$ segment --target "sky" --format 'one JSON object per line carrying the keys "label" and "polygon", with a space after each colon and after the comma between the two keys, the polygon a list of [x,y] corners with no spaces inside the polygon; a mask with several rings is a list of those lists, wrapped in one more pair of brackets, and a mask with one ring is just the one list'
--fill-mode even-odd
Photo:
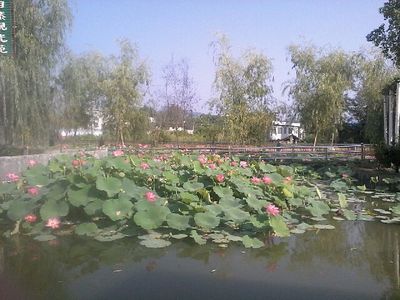
{"label": "sky", "polygon": [[117,39],[125,38],[137,45],[140,57],[146,61],[152,73],[152,91],[159,89],[162,83],[162,69],[174,56],[175,60],[186,59],[200,99],[194,110],[204,112],[208,110],[207,101],[214,95],[212,88],[215,72],[210,44],[216,38],[216,33],[224,33],[230,40],[233,53],[237,57],[247,49],[259,51],[271,59],[274,67],[274,97],[279,101],[287,101],[287,95],[282,95],[282,84],[292,78],[290,58],[287,49],[289,45],[311,43],[319,47],[340,48],[346,51],[357,51],[361,49],[373,48],[372,44],[367,42],[365,36],[383,22],[383,17],[379,13],[379,7],[383,6],[384,0],[112,0],[68,0],[73,14],[73,24],[67,36],[67,44],[73,53],[79,54],[91,51],[101,52],[105,55],[119,54]]}

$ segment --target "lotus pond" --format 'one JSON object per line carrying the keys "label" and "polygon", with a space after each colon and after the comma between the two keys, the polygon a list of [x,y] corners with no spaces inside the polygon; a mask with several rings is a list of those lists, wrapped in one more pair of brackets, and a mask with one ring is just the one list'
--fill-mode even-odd
{"label": "lotus pond", "polygon": [[144,298],[184,299],[189,298],[264,298],[268,294],[273,298],[326,298],[372,299],[399,296],[399,249],[400,195],[383,191],[370,191],[353,179],[351,169],[345,166],[313,168],[300,165],[274,165],[267,162],[214,155],[176,153],[168,155],[130,155],[117,150],[109,157],[100,161],[82,153],[73,159],[61,156],[44,166],[31,162],[23,175],[11,174],[0,185],[2,242],[0,294],[12,297],[74,299]]}

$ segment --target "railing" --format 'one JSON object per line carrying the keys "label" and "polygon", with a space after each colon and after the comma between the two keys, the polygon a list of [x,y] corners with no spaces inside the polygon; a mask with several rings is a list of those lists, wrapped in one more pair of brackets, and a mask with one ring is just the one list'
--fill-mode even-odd
{"label": "railing", "polygon": [[220,145],[215,145],[195,147],[180,147],[137,148],[133,148],[134,152],[168,153],[174,151],[209,153],[214,153],[224,155],[236,155],[236,156],[270,160],[302,160],[306,161],[311,160],[334,160],[370,159],[374,159],[374,150],[372,145],[355,144],[353,145],[314,146],[312,145],[289,145],[269,147],[256,147],[246,146],[244,147]]}

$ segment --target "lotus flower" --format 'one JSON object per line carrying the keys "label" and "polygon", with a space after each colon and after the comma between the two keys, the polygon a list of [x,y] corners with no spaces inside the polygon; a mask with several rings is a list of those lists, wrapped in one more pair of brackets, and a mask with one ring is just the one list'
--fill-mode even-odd
{"label": "lotus flower", "polygon": [[124,151],[120,149],[113,151],[112,154],[115,158],[116,157],[124,155]]}
{"label": "lotus flower", "polygon": [[31,160],[28,161],[28,166],[31,167],[35,166],[37,163],[37,161],[31,159]]}
{"label": "lotus flower", "polygon": [[45,226],[48,227],[53,228],[51,229],[56,229],[60,227],[60,223],[61,223],[59,219],[57,218],[49,218]]}
{"label": "lotus flower", "polygon": [[36,222],[37,218],[37,216],[33,214],[29,214],[25,216],[24,220],[29,223],[33,223]]}
{"label": "lotus flower", "polygon": [[264,183],[264,184],[268,185],[272,183],[272,179],[270,177],[266,176],[264,176],[262,180]]}
{"label": "lotus flower", "polygon": [[37,196],[39,193],[39,188],[35,187],[30,187],[27,189],[27,193],[32,196]]}
{"label": "lotus flower", "polygon": [[203,165],[207,163],[207,157],[204,155],[200,155],[198,156],[198,160],[202,165],[203,163]]}
{"label": "lotus flower", "polygon": [[230,161],[230,166],[236,167],[238,164],[236,161],[232,161],[231,163]]}
{"label": "lotus flower", "polygon": [[217,174],[215,177],[216,181],[220,183],[222,183],[223,182],[225,178],[223,174]]}
{"label": "lotus flower", "polygon": [[246,161],[240,161],[240,167],[245,168],[247,168],[248,164]]}
{"label": "lotus flower", "polygon": [[8,173],[6,176],[6,179],[7,177],[8,181],[13,182],[15,182],[19,180],[19,176],[14,173]]}
{"label": "lotus flower", "polygon": [[209,164],[209,168],[212,170],[214,170],[218,167],[213,163],[211,164]]}
{"label": "lotus flower", "polygon": [[150,192],[146,192],[145,195],[147,201],[151,202],[155,202],[156,200],[156,195],[152,192],[148,191]]}
{"label": "lotus flower", "polygon": [[143,170],[149,169],[150,167],[148,163],[144,162],[143,161],[140,165],[140,168]]}
{"label": "lotus flower", "polygon": [[265,208],[266,208],[266,212],[271,216],[275,216],[279,215],[280,211],[279,212],[279,208],[272,204],[268,204]]}
{"label": "lotus flower", "polygon": [[262,180],[260,178],[256,177],[252,177],[251,182],[254,184],[258,184],[262,182]]}

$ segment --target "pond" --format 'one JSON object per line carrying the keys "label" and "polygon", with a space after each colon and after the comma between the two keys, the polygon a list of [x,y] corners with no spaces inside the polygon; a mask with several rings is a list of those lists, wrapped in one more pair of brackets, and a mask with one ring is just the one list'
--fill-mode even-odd
{"label": "pond", "polygon": [[258,249],[247,249],[239,244],[232,244],[225,250],[214,244],[200,246],[189,240],[175,242],[170,247],[159,249],[148,249],[138,243],[136,239],[126,239],[105,243],[71,236],[46,242],[39,242],[23,236],[1,242],[0,294],[2,299],[267,299],[387,299],[400,297],[399,252],[400,227],[396,225],[359,221],[345,221],[335,223],[336,228],[332,230],[310,231],[287,238],[272,237],[266,240],[266,247]]}

